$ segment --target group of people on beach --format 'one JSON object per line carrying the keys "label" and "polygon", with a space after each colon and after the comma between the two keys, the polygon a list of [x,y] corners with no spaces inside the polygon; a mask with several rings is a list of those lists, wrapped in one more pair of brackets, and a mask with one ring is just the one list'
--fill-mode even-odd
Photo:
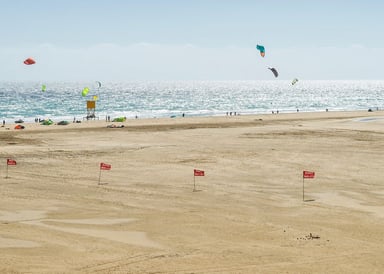
{"label": "group of people on beach", "polygon": [[36,118],[34,119],[35,123],[39,123],[45,120],[46,119]]}
{"label": "group of people on beach", "polygon": [[237,112],[231,112],[233,111],[229,112],[226,112],[226,116],[232,116],[233,115],[234,116],[241,115]]}

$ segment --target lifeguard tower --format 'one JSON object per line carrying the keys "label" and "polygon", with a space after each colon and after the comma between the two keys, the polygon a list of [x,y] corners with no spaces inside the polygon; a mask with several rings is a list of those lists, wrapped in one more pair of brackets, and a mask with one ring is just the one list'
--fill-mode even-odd
{"label": "lifeguard tower", "polygon": [[87,103],[87,114],[86,118],[87,120],[92,119],[96,119],[95,111],[96,105],[96,101],[94,100],[88,100]]}

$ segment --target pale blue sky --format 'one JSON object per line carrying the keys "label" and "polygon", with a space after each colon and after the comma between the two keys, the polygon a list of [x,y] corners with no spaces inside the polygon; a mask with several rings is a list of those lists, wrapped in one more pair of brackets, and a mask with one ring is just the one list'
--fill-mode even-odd
{"label": "pale blue sky", "polygon": [[[267,66],[275,67],[280,73],[278,80],[297,78],[310,80],[317,79],[384,79],[382,64],[384,60],[383,15],[384,1],[374,0],[359,1],[327,0],[320,1],[278,0],[273,1],[221,0],[138,0],[134,1],[126,0],[76,0],[44,0],[0,0],[0,60],[0,81],[16,80],[59,81],[82,81],[99,80],[104,81],[161,80],[275,80]],[[255,48],[258,43],[266,46],[266,57],[261,58]],[[21,62],[28,57],[36,58],[37,64],[27,67]]]}

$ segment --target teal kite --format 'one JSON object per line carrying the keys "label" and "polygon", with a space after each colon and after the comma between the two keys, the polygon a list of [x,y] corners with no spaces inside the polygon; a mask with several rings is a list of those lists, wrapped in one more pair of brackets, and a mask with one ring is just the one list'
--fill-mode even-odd
{"label": "teal kite", "polygon": [[263,58],[265,55],[265,50],[264,46],[260,45],[256,45],[256,49],[260,51],[260,54]]}

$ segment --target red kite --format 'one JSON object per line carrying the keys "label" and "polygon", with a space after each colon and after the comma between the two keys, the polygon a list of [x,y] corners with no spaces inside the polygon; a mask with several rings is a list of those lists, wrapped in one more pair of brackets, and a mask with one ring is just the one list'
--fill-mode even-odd
{"label": "red kite", "polygon": [[35,64],[36,63],[34,59],[31,58],[27,58],[24,62],[24,64],[29,65]]}

